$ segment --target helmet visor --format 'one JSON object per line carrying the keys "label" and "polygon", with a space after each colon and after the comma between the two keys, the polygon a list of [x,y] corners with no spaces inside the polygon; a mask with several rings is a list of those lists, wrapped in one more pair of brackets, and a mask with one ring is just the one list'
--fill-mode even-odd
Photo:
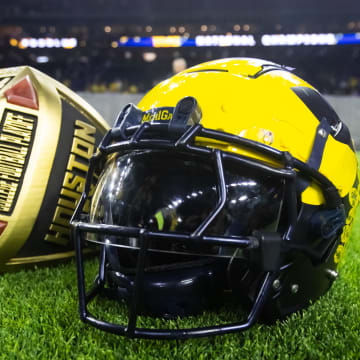
{"label": "helmet visor", "polygon": [[[146,228],[147,230],[192,234],[216,206],[218,199],[218,179],[213,164],[192,156],[159,151],[137,151],[122,155],[113,156],[100,176],[90,207],[90,221],[94,223]],[[254,169],[246,168],[240,169],[230,162],[224,164],[224,170],[227,193],[227,202],[222,210],[206,229],[205,234],[211,236],[248,236],[255,230],[276,231],[282,202],[284,185],[281,179],[257,173]],[[153,241],[151,248],[157,251],[203,254],[204,250],[199,244],[195,245],[172,242],[160,245]],[[86,240],[110,244],[122,247],[137,248],[138,243],[137,239],[89,234]],[[206,255],[227,255],[218,246],[206,247]]]}

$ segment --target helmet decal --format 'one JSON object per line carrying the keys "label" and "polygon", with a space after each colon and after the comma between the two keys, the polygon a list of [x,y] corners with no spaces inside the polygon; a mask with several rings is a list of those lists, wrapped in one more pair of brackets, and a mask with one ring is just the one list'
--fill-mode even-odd
{"label": "helmet decal", "polygon": [[344,226],[342,231],[340,244],[338,246],[334,255],[334,260],[337,265],[343,257],[346,247],[348,241],[350,237],[355,217],[356,210],[359,203],[360,191],[360,187],[359,182],[357,177],[355,184],[349,193],[346,199],[346,203],[349,208],[348,214],[346,219],[346,223]]}
{"label": "helmet decal", "polygon": [[169,121],[172,119],[174,108],[172,107],[163,107],[159,108],[153,108],[143,113],[142,121]]}

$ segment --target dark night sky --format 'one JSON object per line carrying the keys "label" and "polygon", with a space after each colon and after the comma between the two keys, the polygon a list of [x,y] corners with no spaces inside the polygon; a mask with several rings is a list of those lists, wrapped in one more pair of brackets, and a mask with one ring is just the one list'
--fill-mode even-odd
{"label": "dark night sky", "polygon": [[360,16],[360,0],[354,0],[254,0],[249,1],[229,0],[151,0],[80,0],[76,1],[70,0],[18,0],[9,2],[0,1],[0,24],[7,24],[17,22],[21,20],[26,22],[40,19],[44,22],[65,21],[98,21],[106,20],[111,21],[132,22],[141,20],[153,23],[188,23],[202,21],[257,21],[272,22],[277,21],[288,22],[301,20],[316,21],[344,21],[357,20]]}

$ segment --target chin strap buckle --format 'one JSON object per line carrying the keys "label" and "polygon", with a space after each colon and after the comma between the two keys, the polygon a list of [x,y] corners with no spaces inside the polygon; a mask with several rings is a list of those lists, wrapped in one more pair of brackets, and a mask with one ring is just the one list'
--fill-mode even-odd
{"label": "chin strap buckle", "polygon": [[279,233],[275,232],[264,232],[256,231],[252,234],[259,240],[259,249],[260,251],[257,256],[257,263],[261,265],[262,270],[270,272],[275,272],[279,270],[280,263],[280,259],[281,247],[283,239]]}

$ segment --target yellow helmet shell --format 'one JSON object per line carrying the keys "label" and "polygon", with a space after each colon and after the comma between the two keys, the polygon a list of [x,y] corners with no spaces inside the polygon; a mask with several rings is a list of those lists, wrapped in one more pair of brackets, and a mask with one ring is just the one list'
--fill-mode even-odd
{"label": "yellow helmet shell", "polygon": [[[312,151],[319,121],[317,117],[296,93],[294,89],[309,88],[318,93],[312,86],[289,71],[289,69],[270,62],[258,59],[242,58],[231,58],[207,62],[188,69],[160,83],[147,93],[138,105],[141,110],[148,111],[155,108],[170,107],[175,107],[179,100],[187,96],[195,97],[202,111],[201,123],[204,127],[229,133],[259,142],[283,151],[288,151],[294,157],[304,162],[308,161]],[[336,140],[333,136],[329,135],[324,150],[319,171],[329,179],[336,187],[342,197],[347,196],[353,187],[357,173],[357,161],[352,144],[344,143]],[[313,184],[302,193],[302,202],[309,204],[318,205],[324,202],[322,194],[317,185]],[[265,157],[228,144],[224,147],[218,144],[214,146],[220,147],[224,150],[268,161]],[[208,147],[215,145],[207,143]]]}

